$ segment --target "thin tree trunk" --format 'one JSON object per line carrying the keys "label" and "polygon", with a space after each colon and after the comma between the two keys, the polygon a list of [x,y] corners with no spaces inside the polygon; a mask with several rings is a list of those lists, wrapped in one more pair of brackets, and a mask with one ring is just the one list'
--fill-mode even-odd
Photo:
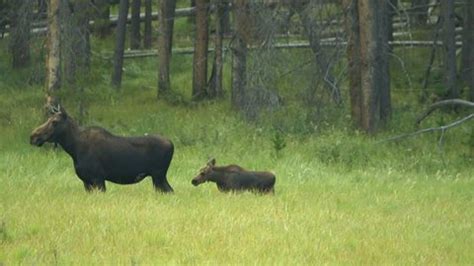
{"label": "thin tree trunk", "polygon": [[245,102],[246,82],[246,70],[247,48],[247,44],[244,40],[246,34],[245,30],[246,18],[246,14],[248,11],[248,4],[246,0],[236,0],[234,9],[235,23],[235,37],[233,41],[232,54],[233,52],[232,71],[232,88],[231,101],[233,106],[238,109],[242,109]]}
{"label": "thin tree trunk", "polygon": [[64,78],[67,83],[73,87],[78,79],[82,80],[89,74],[90,66],[90,38],[89,21],[90,11],[89,0],[76,0],[72,5],[72,14],[69,12],[70,8],[66,6],[62,8],[63,12],[62,18],[66,27],[64,31],[66,33],[63,37],[64,50]]}
{"label": "thin tree trunk", "polygon": [[465,14],[463,28],[463,39],[461,67],[461,71],[462,77],[465,83],[469,89],[469,97],[471,101],[474,101],[474,1],[467,1],[465,5]]}
{"label": "thin tree trunk", "polygon": [[176,0],[161,0],[159,10],[159,24],[158,47],[159,73],[158,76],[158,93],[165,93],[171,91],[170,82],[170,69],[171,53],[173,32],[174,16],[176,4]]}
{"label": "thin tree trunk", "polygon": [[141,40],[140,42],[141,37],[140,30],[140,14],[141,0],[132,0],[131,9],[131,15],[130,36],[130,48],[133,49],[139,49]]}
{"label": "thin tree trunk", "polygon": [[230,12],[230,7],[229,0],[217,0],[218,3],[223,6],[222,21],[222,29],[223,35],[229,34],[231,31]]}
{"label": "thin tree trunk", "polygon": [[48,98],[48,102],[56,102],[56,93],[60,88],[60,39],[59,16],[60,0],[50,0],[50,3],[48,7],[48,30],[47,41],[48,53],[46,65],[47,69],[46,86],[46,91]]}
{"label": "thin tree trunk", "polygon": [[144,48],[149,49],[152,47],[152,0],[145,0],[145,18],[144,37],[144,41],[143,39],[144,44]]}
{"label": "thin tree trunk", "polygon": [[436,54],[437,44],[436,46],[437,41],[438,41],[441,24],[441,17],[438,17],[438,21],[437,21],[433,39],[433,43],[430,55],[430,57],[428,65],[425,71],[425,74],[424,79],[422,85],[420,97],[420,102],[425,102],[428,98],[428,94],[426,90],[428,86],[429,82],[429,79]]}
{"label": "thin tree trunk", "polygon": [[331,72],[331,67],[329,61],[326,57],[322,48],[320,44],[320,39],[318,35],[317,23],[311,13],[311,4],[303,4],[299,3],[301,4],[296,4],[296,9],[300,17],[306,34],[309,40],[310,46],[313,52],[318,69],[319,74],[324,81],[324,83],[330,94],[333,100],[337,104],[342,103],[342,100],[340,90],[337,86],[335,79]]}
{"label": "thin tree trunk", "polygon": [[213,67],[211,77],[209,83],[208,94],[210,98],[221,97],[223,94],[222,80],[223,62],[223,34],[224,36],[223,28],[225,7],[223,1],[217,0],[215,2],[216,7],[215,30],[215,36],[214,45],[215,47]]}
{"label": "thin tree trunk", "polygon": [[37,0],[37,16],[42,14],[46,14],[47,12],[48,4],[47,6],[46,0]]}
{"label": "thin tree trunk", "polygon": [[361,116],[361,128],[370,134],[376,132],[378,119],[381,112],[380,105],[381,97],[386,97],[386,92],[388,83],[386,79],[388,79],[387,73],[387,60],[383,58],[387,56],[384,47],[388,44],[383,40],[387,36],[385,30],[384,21],[386,21],[385,12],[384,12],[386,5],[383,1],[375,0],[358,0],[359,24],[360,33],[361,77],[362,97]]}
{"label": "thin tree trunk", "polygon": [[391,117],[392,112],[390,83],[389,54],[391,51],[388,32],[391,27],[392,21],[385,18],[387,17],[391,17],[393,12],[390,3],[384,3],[384,1],[379,1],[377,9],[377,16],[376,27],[377,33],[376,37],[380,43],[379,46],[379,54],[377,55],[378,59],[376,61],[377,65],[376,69],[379,71],[377,85],[380,91],[379,95],[380,97],[379,101],[380,109],[380,121],[385,124]]}
{"label": "thin tree trunk", "polygon": [[446,96],[449,98],[459,98],[459,91],[456,85],[456,57],[455,34],[455,23],[454,4],[454,0],[441,0],[441,8],[443,24],[443,32],[444,62],[444,74],[445,78],[444,83],[446,90]]}
{"label": "thin tree trunk", "polygon": [[195,45],[193,61],[193,82],[192,97],[196,100],[201,99],[206,97],[207,77],[207,55],[209,34],[208,31],[208,10],[209,0],[196,0],[196,12],[195,16],[196,22]]}
{"label": "thin tree trunk", "polygon": [[362,103],[361,72],[360,63],[361,65],[360,51],[359,18],[357,0],[343,0],[345,19],[345,24],[348,42],[347,45],[347,53],[349,68],[348,66],[349,80],[349,86],[351,109],[351,117],[354,124],[358,126],[362,125],[362,118],[361,109]]}
{"label": "thin tree trunk", "polygon": [[30,33],[31,19],[32,14],[31,10],[32,0],[21,0],[12,5],[10,24],[11,28],[10,29],[11,36],[9,45],[12,57],[12,68],[22,68],[28,66],[30,62],[30,41],[31,37]]}
{"label": "thin tree trunk", "polygon": [[125,42],[126,30],[126,24],[129,5],[128,0],[120,0],[119,15],[116,32],[116,41],[113,64],[114,65],[111,83],[116,89],[120,88],[122,79],[123,63],[123,58]]}

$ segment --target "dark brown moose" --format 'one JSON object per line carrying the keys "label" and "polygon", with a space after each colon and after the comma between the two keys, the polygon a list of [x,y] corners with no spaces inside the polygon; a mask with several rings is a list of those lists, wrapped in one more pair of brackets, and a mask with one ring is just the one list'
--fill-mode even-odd
{"label": "dark brown moose", "polygon": [[113,135],[103,128],[95,127],[81,128],[66,112],[62,107],[54,108],[48,120],[33,131],[30,138],[30,143],[37,146],[41,146],[46,142],[58,143],[72,158],[77,176],[83,181],[86,192],[97,188],[101,191],[106,191],[105,180],[120,184],[132,184],[140,182],[147,176],[152,176],[153,185],[157,191],[166,192],[174,192],[168,181],[166,175],[173,155],[174,147],[171,141],[160,136],[121,137]]}
{"label": "dark brown moose", "polygon": [[219,167],[215,165],[217,160],[211,159],[204,168],[202,168],[196,177],[192,179],[192,185],[197,186],[205,182],[215,182],[219,190],[223,192],[247,190],[262,193],[274,193],[274,186],[276,179],[274,174],[267,172],[248,171],[237,165],[231,165]]}

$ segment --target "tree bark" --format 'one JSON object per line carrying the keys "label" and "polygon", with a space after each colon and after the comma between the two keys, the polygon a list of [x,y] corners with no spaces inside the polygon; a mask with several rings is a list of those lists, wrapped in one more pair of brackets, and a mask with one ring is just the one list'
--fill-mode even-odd
{"label": "tree bark", "polygon": [[192,99],[198,100],[207,97],[206,93],[207,81],[207,61],[208,41],[209,37],[208,28],[208,12],[209,0],[196,0],[196,12],[195,16],[196,22],[195,41],[195,45],[193,61],[193,78]]}
{"label": "tree bark", "polygon": [[469,99],[474,102],[474,1],[467,1],[465,5],[465,13],[463,27],[462,55],[461,64],[461,71],[462,77],[469,90]]}
{"label": "tree bark", "polygon": [[345,26],[347,34],[347,52],[348,62],[349,84],[349,88],[351,108],[351,117],[354,124],[360,127],[362,123],[362,112],[361,108],[362,104],[361,70],[360,66],[361,62],[360,47],[359,20],[357,0],[343,0],[343,4],[345,17]]}
{"label": "tree bark", "polygon": [[390,3],[384,3],[384,1],[378,1],[380,2],[376,12],[377,14],[376,29],[377,33],[376,38],[378,38],[380,49],[376,61],[377,67],[375,68],[379,71],[377,86],[380,91],[379,95],[380,117],[380,121],[385,124],[391,117],[392,111],[391,100],[390,79],[389,58],[389,54],[391,51],[388,32],[391,27],[392,21],[385,18],[387,17],[391,17],[393,12]]}
{"label": "tree bark", "polygon": [[82,80],[89,74],[90,68],[90,38],[89,21],[90,11],[89,0],[75,0],[72,5],[72,13],[70,12],[70,8],[66,6],[62,8],[66,13],[62,16],[66,29],[62,32],[67,33],[62,36],[64,46],[64,80],[70,85],[74,86],[78,79]]}
{"label": "tree bark", "polygon": [[459,98],[459,91],[456,85],[456,57],[455,34],[455,23],[454,4],[454,0],[441,0],[441,6],[440,8],[442,13],[443,27],[443,37],[444,59],[444,76],[445,78],[444,83],[446,91],[445,92],[446,97],[451,98]]}
{"label": "tree bark", "polygon": [[30,41],[31,37],[30,32],[31,20],[32,14],[31,10],[32,0],[20,0],[11,6],[10,27],[11,25],[10,34],[11,34],[9,46],[11,52],[12,58],[12,68],[22,68],[28,66],[30,62]]}
{"label": "tree bark", "polygon": [[235,37],[233,41],[232,50],[233,57],[232,66],[232,89],[231,100],[233,108],[242,109],[245,103],[246,81],[246,70],[247,48],[247,44],[244,40],[247,33],[245,32],[246,18],[246,13],[249,13],[247,0],[236,0],[234,3],[235,5],[233,10],[235,18]]}
{"label": "tree bark", "polygon": [[152,0],[145,0],[145,18],[144,37],[143,41],[144,43],[144,48],[149,49],[152,47]]}
{"label": "tree bark", "polygon": [[221,97],[223,94],[222,80],[223,78],[223,51],[224,19],[226,4],[228,4],[223,1],[219,0],[215,0],[216,11],[215,26],[215,35],[214,44],[215,48],[214,53],[214,59],[211,77],[209,81],[208,91],[208,95],[210,98]]}
{"label": "tree bark", "polygon": [[132,0],[131,9],[131,15],[130,36],[130,48],[135,50],[136,49],[140,49],[140,42],[141,37],[140,30],[140,14],[141,0]]}
{"label": "tree bark", "polygon": [[159,73],[158,76],[158,93],[165,93],[171,91],[170,82],[170,68],[171,54],[173,31],[174,20],[174,16],[176,4],[176,0],[161,0],[159,10],[159,24],[158,47]]}
{"label": "tree bark", "polygon": [[56,102],[56,93],[60,88],[60,48],[60,39],[59,16],[59,12],[60,4],[61,0],[50,0],[50,3],[48,7],[48,29],[47,42],[48,52],[46,66],[47,70],[46,83],[46,93],[48,98],[50,102]]}
{"label": "tree bark", "polygon": [[116,42],[113,61],[113,70],[111,84],[114,87],[118,89],[120,88],[122,79],[123,63],[123,58],[125,42],[127,16],[128,12],[129,4],[128,0],[120,0],[119,14],[116,32]]}
{"label": "tree bark", "polygon": [[361,128],[371,135],[376,131],[379,118],[386,119],[382,115],[387,116],[389,113],[386,105],[390,102],[389,94],[388,63],[386,49],[387,45],[386,38],[387,37],[385,24],[386,18],[386,14],[385,10],[387,6],[383,1],[375,0],[359,0],[358,5],[360,40],[360,53],[361,59],[360,63],[361,73],[361,90],[362,94],[361,107]]}

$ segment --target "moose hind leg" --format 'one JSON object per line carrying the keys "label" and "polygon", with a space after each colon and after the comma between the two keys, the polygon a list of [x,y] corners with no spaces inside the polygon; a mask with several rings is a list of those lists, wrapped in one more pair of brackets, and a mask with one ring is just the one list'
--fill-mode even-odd
{"label": "moose hind leg", "polygon": [[172,187],[170,185],[167,180],[166,175],[163,171],[159,171],[157,172],[152,174],[152,176],[153,184],[156,190],[159,191],[166,193],[170,193],[174,191]]}
{"label": "moose hind leg", "polygon": [[88,192],[98,191],[103,192],[107,191],[106,190],[105,181],[103,180],[101,181],[83,181],[85,190]]}

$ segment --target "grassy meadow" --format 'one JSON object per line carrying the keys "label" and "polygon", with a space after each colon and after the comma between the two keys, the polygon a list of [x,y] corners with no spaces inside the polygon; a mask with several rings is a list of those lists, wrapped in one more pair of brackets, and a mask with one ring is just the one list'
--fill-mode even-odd
{"label": "grassy meadow", "polygon": [[[247,122],[231,108],[228,99],[195,103],[189,101],[191,86],[191,55],[173,56],[172,85],[176,93],[174,101],[156,100],[156,58],[126,60],[123,87],[119,93],[109,89],[110,62],[102,62],[100,56],[94,56],[93,73],[83,85],[86,91],[81,97],[86,104],[87,114],[82,124],[102,126],[117,134],[136,135],[159,133],[171,139],[175,145],[175,154],[167,177],[176,192],[172,195],[164,195],[154,192],[150,177],[138,184],[125,186],[107,183],[107,193],[86,193],[81,182],[74,173],[72,161],[66,153],[50,146],[40,148],[29,146],[29,135],[33,128],[43,122],[41,108],[44,102],[44,94],[34,75],[43,69],[37,66],[18,72],[10,69],[7,60],[0,63],[0,167],[0,265],[25,265],[174,264],[460,264],[474,264],[474,191],[472,122],[447,130],[442,147],[438,145],[439,133],[428,134],[395,142],[379,142],[387,137],[414,130],[413,123],[422,107],[417,107],[405,91],[396,89],[404,86],[403,82],[394,82],[394,118],[379,135],[369,137],[351,128],[347,110],[324,110],[325,117],[312,124],[304,108],[291,103],[257,121]],[[210,157],[216,157],[218,165],[236,163],[246,168],[273,171],[277,177],[275,195],[263,196],[250,193],[222,194],[210,183],[193,188],[191,180]],[[438,112],[422,124],[427,127],[442,125],[457,118],[456,114]],[[289,77],[279,81],[281,93],[289,98],[303,80]],[[65,89],[63,97],[65,106],[73,117],[77,115],[78,95]],[[94,49],[100,50],[100,44],[95,43]]]}

